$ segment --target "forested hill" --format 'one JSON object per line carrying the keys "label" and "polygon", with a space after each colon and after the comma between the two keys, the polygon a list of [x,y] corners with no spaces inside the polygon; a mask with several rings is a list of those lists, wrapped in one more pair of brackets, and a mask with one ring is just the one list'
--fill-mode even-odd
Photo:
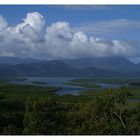
{"label": "forested hill", "polygon": [[0,76],[40,76],[57,77],[73,77],[71,76],[80,77],[92,76],[96,77],[103,76],[101,77],[108,76],[114,76],[119,75],[119,73],[111,71],[99,69],[92,67],[87,68],[83,69],[80,69],[74,68],[68,65],[61,61],[55,60],[54,61],[42,62],[31,63],[21,64],[1,64],[0,67]]}
{"label": "forested hill", "polygon": [[105,58],[91,58],[71,59],[52,60],[50,61],[42,59],[24,58],[25,59],[21,58],[12,57],[10,60],[10,57],[0,57],[0,76],[38,76],[59,77],[139,77],[140,75],[140,66],[139,64],[135,64],[124,58],[119,57]]}

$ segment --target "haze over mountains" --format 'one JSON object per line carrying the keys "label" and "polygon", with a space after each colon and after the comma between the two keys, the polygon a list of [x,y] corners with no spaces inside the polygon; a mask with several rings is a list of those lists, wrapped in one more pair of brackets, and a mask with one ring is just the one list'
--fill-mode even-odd
{"label": "haze over mountains", "polygon": [[122,73],[126,73],[138,71],[140,70],[140,64],[135,64],[131,62],[127,59],[122,57],[103,57],[99,58],[88,58],[72,59],[65,59],[64,61],[65,63],[70,65],[76,68],[80,68],[95,67],[100,69],[104,69],[118,72]]}
{"label": "haze over mountains", "polygon": [[140,64],[135,64],[126,59],[122,57],[115,57],[95,58],[88,58],[72,59],[52,60],[49,61],[44,59],[25,58],[9,57],[0,57],[0,76],[38,76],[59,77],[139,77],[140,75]]}

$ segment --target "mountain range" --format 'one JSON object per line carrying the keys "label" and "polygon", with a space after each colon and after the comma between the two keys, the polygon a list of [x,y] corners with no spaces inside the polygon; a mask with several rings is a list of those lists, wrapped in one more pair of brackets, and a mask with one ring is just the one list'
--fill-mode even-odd
{"label": "mountain range", "polygon": [[87,58],[71,59],[51,60],[40,59],[28,58],[7,57],[6,57],[0,57],[0,76],[26,76],[36,76],[57,77],[140,77],[140,64],[135,64],[130,61],[129,60],[122,57],[114,57],[94,58]]}

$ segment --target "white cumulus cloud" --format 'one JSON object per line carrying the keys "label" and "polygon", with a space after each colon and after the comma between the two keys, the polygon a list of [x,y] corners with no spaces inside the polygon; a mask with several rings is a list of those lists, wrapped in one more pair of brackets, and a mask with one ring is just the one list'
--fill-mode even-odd
{"label": "white cumulus cloud", "polygon": [[88,36],[83,32],[80,30],[74,31],[70,26],[70,24],[64,21],[60,22],[53,23],[49,26],[44,28],[45,24],[45,20],[43,16],[39,13],[37,12],[33,12],[31,13],[27,13],[26,17],[18,24],[14,26],[10,26],[5,19],[1,16],[0,17],[0,55],[3,56],[8,56],[27,57],[46,58],[50,59],[61,58],[70,58],[93,57],[100,57],[117,56],[121,56],[129,58],[138,57],[139,57],[140,53],[140,51],[139,47],[136,47],[140,44],[138,43],[130,43],[129,41],[109,40],[102,38],[97,38],[93,36]]}
{"label": "white cumulus cloud", "polygon": [[8,25],[7,21],[3,18],[4,17],[0,15],[0,31],[1,31],[7,27]]}

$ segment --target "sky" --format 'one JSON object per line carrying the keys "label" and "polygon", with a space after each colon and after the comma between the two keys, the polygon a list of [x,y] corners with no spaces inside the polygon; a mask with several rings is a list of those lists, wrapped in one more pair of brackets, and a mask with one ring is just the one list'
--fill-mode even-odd
{"label": "sky", "polygon": [[85,5],[81,6],[65,5],[49,5],[0,5],[0,56],[32,57],[37,58],[44,58],[48,59],[65,58],[102,57],[119,56],[127,58],[135,62],[140,62],[140,5],[127,5],[123,6],[119,5],[99,5]]}

